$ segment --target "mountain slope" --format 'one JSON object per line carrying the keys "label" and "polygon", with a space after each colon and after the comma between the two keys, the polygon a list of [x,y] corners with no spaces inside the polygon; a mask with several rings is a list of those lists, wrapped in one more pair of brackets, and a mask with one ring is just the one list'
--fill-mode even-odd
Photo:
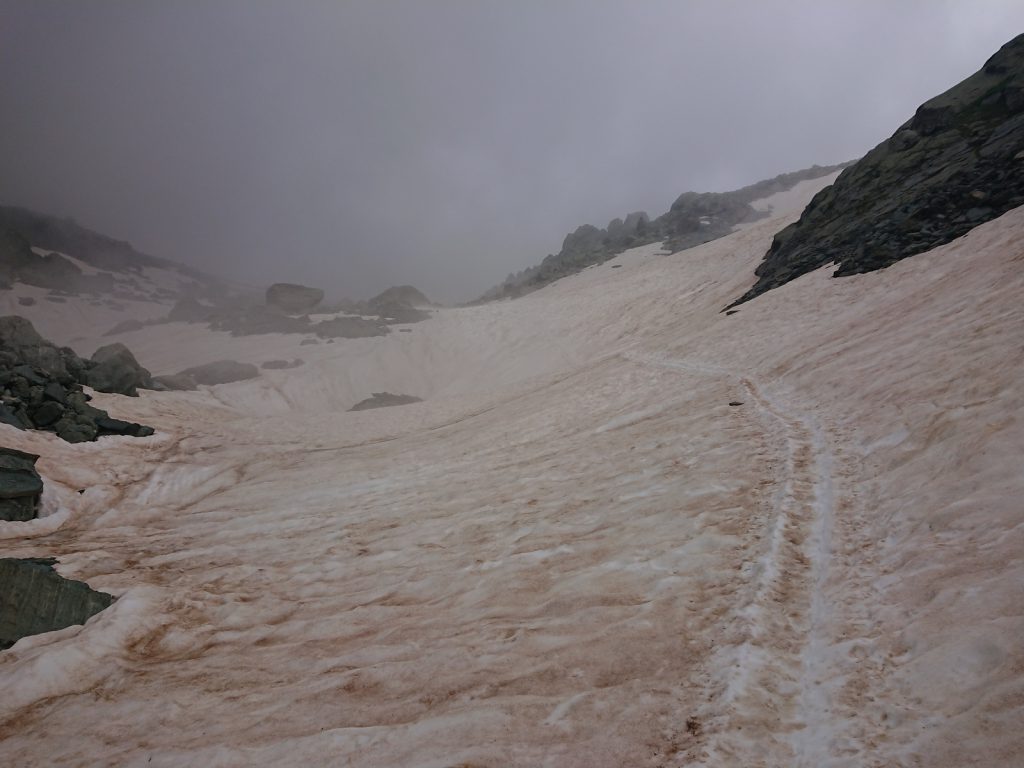
{"label": "mountain slope", "polygon": [[[1024,479],[1017,466],[1024,435],[1020,339],[1024,210],[1012,211],[945,246],[881,272],[836,282],[818,270],[727,317],[717,310],[744,288],[775,232],[795,219],[802,204],[717,241],[666,258],[651,244],[512,302],[439,310],[410,333],[303,347],[291,336],[233,338],[196,326],[140,329],[133,348],[154,372],[193,363],[201,344],[211,359],[305,358],[305,365],[198,392],[150,393],[123,402],[126,417],[158,427],[153,437],[90,448],[0,426],[9,445],[38,454],[55,515],[0,533],[10,557],[56,556],[64,573],[120,598],[86,625],[22,640],[0,659],[0,755],[9,765],[485,765],[590,768],[747,765],[842,768],[882,765],[1018,768],[1024,688],[1020,584],[1024,582]],[[346,411],[375,390],[413,394],[424,402],[370,411]]]}
{"label": "mountain slope", "polygon": [[779,232],[755,273],[759,279],[734,305],[748,300],[826,264],[837,263],[836,277],[879,269],[952,240],[1011,209],[1024,204],[1024,34],[1004,45],[976,74],[919,107],[914,116],[812,200],[798,222]]}

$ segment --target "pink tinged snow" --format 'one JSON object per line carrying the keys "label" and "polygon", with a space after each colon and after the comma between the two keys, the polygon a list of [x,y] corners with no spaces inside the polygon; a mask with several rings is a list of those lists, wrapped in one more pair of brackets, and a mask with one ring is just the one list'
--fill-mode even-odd
{"label": "pink tinged snow", "polygon": [[[145,393],[137,400],[97,394],[99,406],[158,428],[157,435],[77,445],[0,426],[5,444],[42,454],[45,518],[0,527],[8,556],[58,556],[60,573],[122,597],[84,626],[24,639],[0,657],[0,759],[11,765],[712,766],[1019,765],[1024,749],[1024,596],[1023,349],[1024,210],[1013,211],[951,244],[871,274],[836,280],[820,269],[725,315],[718,311],[747,288],[773,233],[795,218],[815,183],[761,204],[773,216],[704,246],[666,257],[657,246],[640,248],[516,301],[441,311],[409,332],[300,348],[298,336],[233,338],[190,325],[155,326],[124,335],[143,364],[160,374],[224,357],[250,362],[302,356],[307,365],[192,393]],[[352,413],[345,410],[375,390],[417,395],[423,403]],[[76,328],[87,350],[110,327],[105,318]]]}

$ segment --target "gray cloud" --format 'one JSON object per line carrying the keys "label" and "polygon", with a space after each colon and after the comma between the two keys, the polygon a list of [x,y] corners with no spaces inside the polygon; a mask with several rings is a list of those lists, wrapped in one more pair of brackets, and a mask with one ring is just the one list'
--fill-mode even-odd
{"label": "gray cloud", "polygon": [[859,155],[889,134],[921,102],[973,72],[999,46],[1024,28],[1024,4],[1017,2],[854,1],[680,2],[575,0],[330,2],[62,1],[0,2],[0,201],[67,215],[145,250],[250,283],[289,279],[321,285],[334,295],[367,296],[393,283],[410,282],[443,299],[465,300],[559,247],[564,234],[582,222],[601,224],[632,209],[661,213],[682,190],[723,190],[815,163],[832,163]]}

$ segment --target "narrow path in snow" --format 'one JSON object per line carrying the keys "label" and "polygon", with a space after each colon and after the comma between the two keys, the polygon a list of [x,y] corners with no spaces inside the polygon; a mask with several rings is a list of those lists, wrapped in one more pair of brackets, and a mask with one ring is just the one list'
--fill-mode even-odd
{"label": "narrow path in snow", "polygon": [[832,737],[832,688],[826,680],[828,639],[824,629],[830,612],[824,586],[829,572],[834,503],[832,454],[825,431],[809,416],[767,394],[756,382],[720,367],[665,357],[625,353],[628,360],[704,377],[724,379],[730,392],[742,391],[742,401],[755,406],[753,417],[764,424],[766,447],[780,458],[774,477],[768,478],[773,488],[767,508],[751,515],[747,551],[757,555],[740,566],[745,583],[738,592],[739,602],[731,608],[731,635],[738,639],[717,651],[711,678],[711,703],[708,712],[705,764],[788,765],[811,768],[828,764]]}

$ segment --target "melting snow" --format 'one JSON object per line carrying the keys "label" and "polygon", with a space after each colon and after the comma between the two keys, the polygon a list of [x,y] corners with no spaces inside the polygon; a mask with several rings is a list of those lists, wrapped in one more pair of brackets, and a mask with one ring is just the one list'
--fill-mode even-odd
{"label": "melting snow", "polygon": [[[235,339],[182,323],[125,334],[141,362],[160,374],[223,357],[252,362],[301,356],[308,364],[235,384],[131,399],[97,395],[98,405],[158,428],[157,436],[74,445],[0,425],[5,444],[39,453],[53,514],[32,523],[0,525],[9,556],[58,556],[61,573],[122,597],[86,625],[23,640],[0,655],[0,755],[7,764],[480,766],[715,766],[1014,765],[1022,752],[1024,549],[1021,320],[1024,210],[1013,211],[947,246],[871,274],[831,281],[822,269],[724,315],[719,310],[745,289],[774,232],[792,220],[816,187],[804,182],[764,219],[727,238],[669,257],[650,245],[593,268],[516,301],[439,311],[412,333],[302,347],[295,335]],[[372,391],[416,391],[426,401],[397,409],[346,413]],[[101,341],[109,319],[56,305],[88,345]]]}

